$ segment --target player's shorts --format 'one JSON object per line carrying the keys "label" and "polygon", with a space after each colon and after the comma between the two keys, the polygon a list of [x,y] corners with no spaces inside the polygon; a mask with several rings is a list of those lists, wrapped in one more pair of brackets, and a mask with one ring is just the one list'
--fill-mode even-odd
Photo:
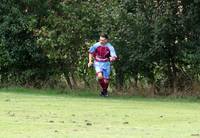
{"label": "player's shorts", "polygon": [[110,74],[111,70],[110,62],[104,62],[94,61],[94,67],[97,75],[99,72],[102,72],[103,76],[105,79],[109,79]]}

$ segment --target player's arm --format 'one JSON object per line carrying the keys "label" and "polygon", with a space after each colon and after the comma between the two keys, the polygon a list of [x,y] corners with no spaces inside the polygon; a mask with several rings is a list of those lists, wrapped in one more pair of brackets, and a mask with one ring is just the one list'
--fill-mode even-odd
{"label": "player's arm", "polygon": [[88,67],[91,67],[93,63],[93,57],[95,56],[93,56],[98,45],[98,43],[94,44],[94,45],[90,47],[89,52],[89,58]]}
{"label": "player's arm", "polygon": [[89,58],[88,67],[91,67],[93,63],[93,60],[92,62],[93,58],[93,54],[91,53],[89,53]]}
{"label": "player's arm", "polygon": [[110,51],[110,61],[112,62],[117,60],[117,56],[114,48],[111,44],[109,47]]}

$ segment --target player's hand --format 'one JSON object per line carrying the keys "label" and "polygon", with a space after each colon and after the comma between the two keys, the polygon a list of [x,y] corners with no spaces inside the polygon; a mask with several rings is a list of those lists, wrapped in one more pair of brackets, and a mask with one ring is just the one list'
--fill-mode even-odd
{"label": "player's hand", "polygon": [[110,57],[110,62],[114,62],[116,59],[116,57]]}
{"label": "player's hand", "polygon": [[88,67],[91,67],[93,64],[93,62],[89,62],[88,65]]}

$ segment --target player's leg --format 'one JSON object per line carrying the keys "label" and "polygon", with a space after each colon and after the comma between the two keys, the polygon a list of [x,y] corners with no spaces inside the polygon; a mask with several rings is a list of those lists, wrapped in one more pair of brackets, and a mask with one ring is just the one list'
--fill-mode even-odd
{"label": "player's leg", "polygon": [[103,89],[105,97],[106,96],[108,96],[108,91],[107,91],[109,84],[109,79],[111,70],[110,65],[111,64],[107,64],[105,68],[104,70],[103,68],[103,75],[104,85],[104,89]]}
{"label": "player's leg", "polygon": [[97,78],[100,85],[102,89],[100,92],[100,96],[105,96],[105,94],[104,90],[106,89],[106,85],[104,80],[103,73],[102,72],[98,72],[97,74]]}
{"label": "player's leg", "polygon": [[96,75],[99,83],[102,88],[102,90],[105,86],[103,75],[103,73],[101,72],[97,72]]}
{"label": "player's leg", "polygon": [[99,80],[103,79],[103,75],[102,71],[100,71],[96,73],[96,75],[98,79]]}
{"label": "player's leg", "polygon": [[98,62],[95,62],[94,67],[95,67],[96,75],[98,81],[102,89],[102,91],[100,93],[101,96],[104,96],[104,94],[103,90],[105,89],[106,85],[104,81],[103,72],[102,67],[102,63]]}

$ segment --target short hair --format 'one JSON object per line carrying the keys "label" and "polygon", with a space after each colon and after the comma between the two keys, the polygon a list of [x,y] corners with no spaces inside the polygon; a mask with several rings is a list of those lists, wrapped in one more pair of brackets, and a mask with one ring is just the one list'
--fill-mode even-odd
{"label": "short hair", "polygon": [[101,33],[100,36],[101,37],[108,39],[109,39],[108,35],[104,33]]}

